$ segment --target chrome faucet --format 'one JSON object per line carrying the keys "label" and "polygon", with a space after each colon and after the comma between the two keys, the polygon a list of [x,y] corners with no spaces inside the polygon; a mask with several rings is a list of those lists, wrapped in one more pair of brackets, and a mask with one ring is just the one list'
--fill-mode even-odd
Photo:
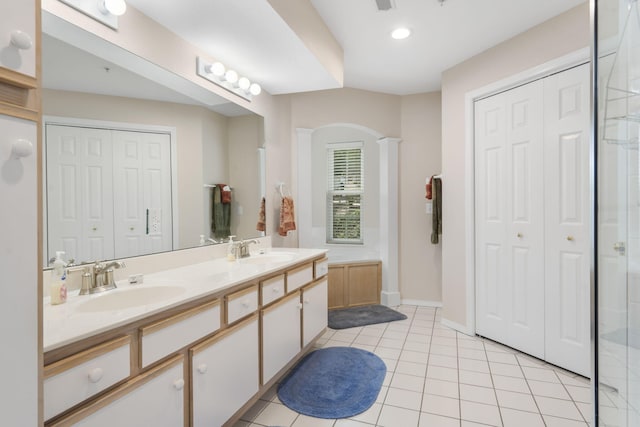
{"label": "chrome faucet", "polygon": [[79,295],[83,295],[97,293],[116,288],[113,273],[114,269],[127,267],[123,261],[111,261],[107,263],[103,263],[96,261],[92,267],[86,267],[82,275],[82,284]]}
{"label": "chrome faucet", "polygon": [[253,243],[254,244],[258,244],[258,241],[254,239],[250,239],[252,240],[242,240],[238,242],[235,243],[235,248],[236,248],[235,252],[236,258],[245,258],[250,256],[249,248],[249,244]]}

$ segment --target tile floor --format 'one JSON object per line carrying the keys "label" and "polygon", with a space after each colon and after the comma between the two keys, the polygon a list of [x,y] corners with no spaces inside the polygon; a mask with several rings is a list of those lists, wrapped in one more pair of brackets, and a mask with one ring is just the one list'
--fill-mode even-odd
{"label": "tile floor", "polygon": [[591,416],[590,389],[589,380],[486,339],[464,335],[441,325],[439,309],[404,305],[396,308],[408,316],[407,320],[340,330],[329,330],[316,342],[317,347],[342,346],[353,346],[373,352],[385,361],[388,371],[377,401],[369,410],[350,419],[328,420],[309,417],[290,410],[279,401],[275,388],[266,393],[242,418],[234,427],[280,426],[295,427],[362,427],[373,426],[396,427],[467,427],[478,426],[535,427],[588,427]]}

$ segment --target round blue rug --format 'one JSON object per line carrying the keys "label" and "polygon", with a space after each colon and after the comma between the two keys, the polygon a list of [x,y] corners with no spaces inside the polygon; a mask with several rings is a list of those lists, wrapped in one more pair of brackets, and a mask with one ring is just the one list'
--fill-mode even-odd
{"label": "round blue rug", "polygon": [[278,396],[282,403],[294,411],[313,417],[330,419],[347,418],[364,412],[375,403],[386,374],[386,366],[380,358],[371,352],[351,347],[331,347],[313,351],[305,356],[292,370],[280,384],[278,388]]}

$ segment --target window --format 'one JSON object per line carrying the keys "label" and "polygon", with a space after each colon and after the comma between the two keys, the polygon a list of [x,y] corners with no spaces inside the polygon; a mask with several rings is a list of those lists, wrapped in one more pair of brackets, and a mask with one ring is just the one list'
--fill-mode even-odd
{"label": "window", "polygon": [[362,210],[364,194],[364,181],[363,142],[328,144],[327,153],[328,157],[327,224],[327,243],[363,243],[362,234]]}

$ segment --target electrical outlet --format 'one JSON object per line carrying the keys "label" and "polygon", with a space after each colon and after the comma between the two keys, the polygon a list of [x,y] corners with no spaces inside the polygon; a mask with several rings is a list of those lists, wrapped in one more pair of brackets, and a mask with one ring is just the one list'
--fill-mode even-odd
{"label": "electrical outlet", "polygon": [[426,202],[426,214],[432,214],[432,210],[433,208],[432,202]]}

